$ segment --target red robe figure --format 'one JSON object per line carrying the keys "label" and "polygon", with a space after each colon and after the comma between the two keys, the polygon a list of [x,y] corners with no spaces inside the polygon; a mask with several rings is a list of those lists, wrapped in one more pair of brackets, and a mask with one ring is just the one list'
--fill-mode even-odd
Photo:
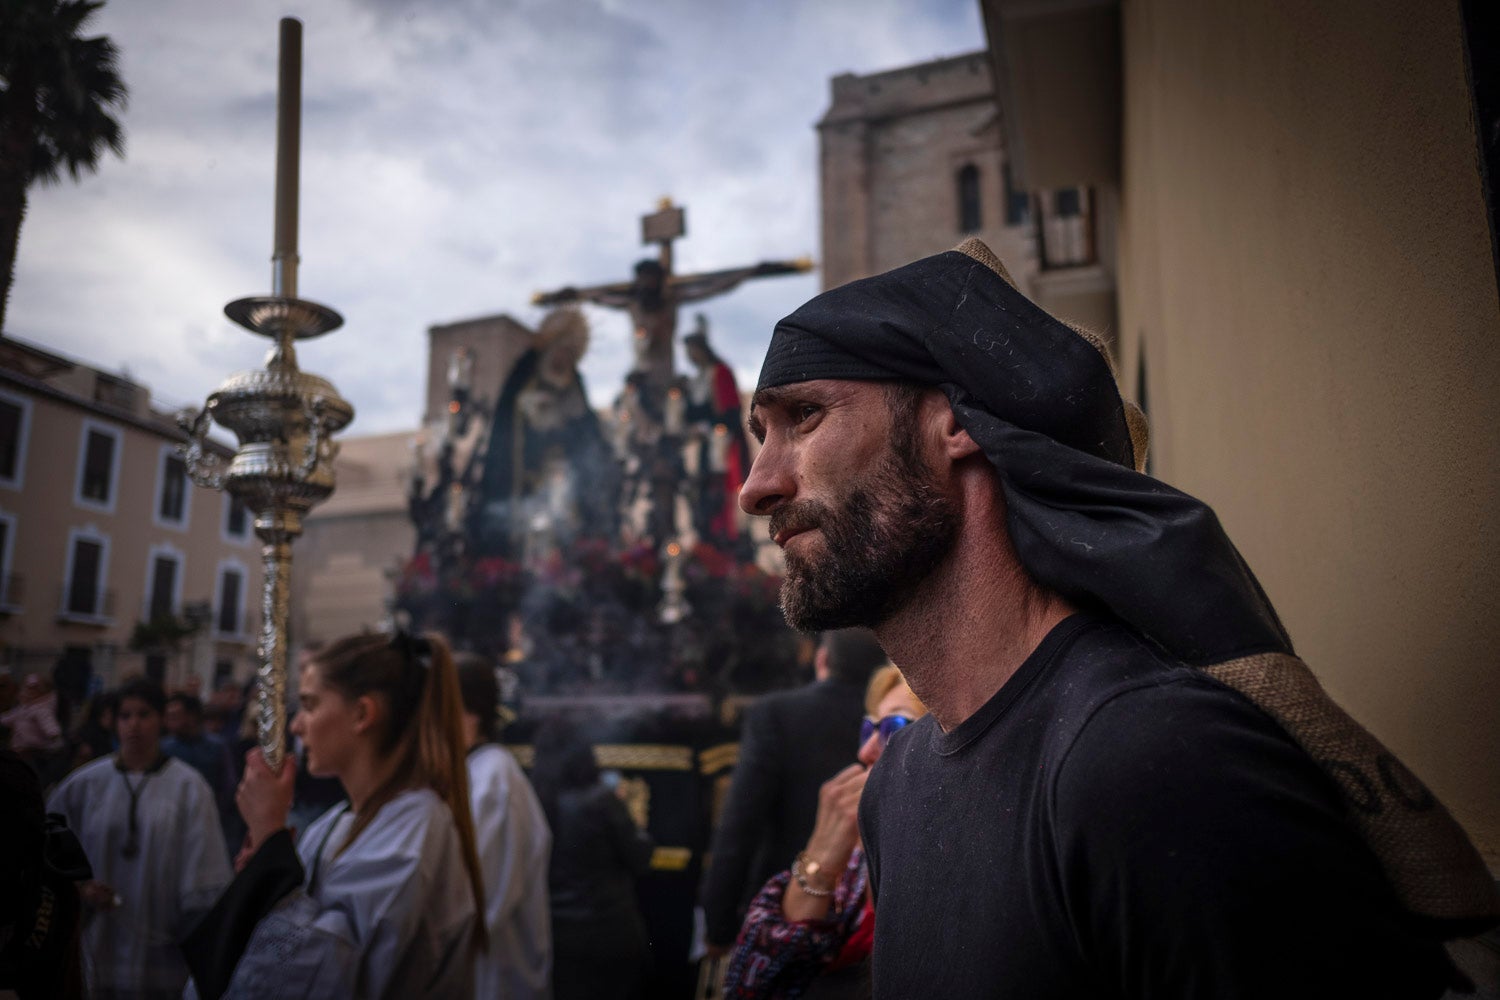
{"label": "red robe figure", "polygon": [[683,338],[685,350],[698,371],[688,385],[688,421],[698,435],[698,496],[694,508],[694,527],[700,538],[726,550],[732,549],[738,536],[738,496],[749,469],[750,461],[744,433],[740,395],[732,370],[712,349],[708,342],[706,317],[699,313],[695,330]]}

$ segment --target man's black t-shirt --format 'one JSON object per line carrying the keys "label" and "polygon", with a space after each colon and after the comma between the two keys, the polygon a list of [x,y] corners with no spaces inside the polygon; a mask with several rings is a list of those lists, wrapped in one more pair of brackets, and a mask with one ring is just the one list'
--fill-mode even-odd
{"label": "man's black t-shirt", "polygon": [[876,997],[1151,998],[1437,997],[1451,968],[1440,945],[1419,935],[1345,816],[1337,790],[1321,769],[1258,708],[1208,676],[1170,660],[1121,626],[1078,614],[1057,626],[997,694],[968,720],[946,735],[930,716],[895,736],[869,779],[859,814],[876,900],[875,985]]}

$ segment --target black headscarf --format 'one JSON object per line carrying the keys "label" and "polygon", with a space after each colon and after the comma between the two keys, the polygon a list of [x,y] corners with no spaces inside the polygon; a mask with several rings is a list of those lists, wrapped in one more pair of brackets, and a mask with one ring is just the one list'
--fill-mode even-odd
{"label": "black headscarf", "polygon": [[1185,662],[1202,665],[1261,652],[1291,652],[1291,643],[1254,576],[1205,504],[1135,470],[1137,459],[1126,412],[1108,361],[1090,341],[1031,302],[982,259],[989,252],[977,242],[820,294],[775,327],[757,389],[816,379],[901,380],[942,388],[956,416],[998,472],[1008,504],[1008,527],[1021,562],[1036,581],[1085,606],[1102,606]]}
{"label": "black headscarf", "polygon": [[1144,417],[1121,399],[1103,348],[1046,313],[1013,287],[997,257],[977,239],[956,249],[820,294],[780,322],[773,332],[757,390],[817,379],[897,380],[938,387],[947,395],[956,417],[997,471],[1008,506],[1007,527],[1019,559],[1034,580],[1082,606],[1104,609],[1178,658],[1237,690],[1273,717],[1343,790],[1353,822],[1379,858],[1400,899],[1445,935],[1474,933],[1500,916],[1500,895],[1480,855],[1451,815],[1379,741],[1332,702],[1299,658],[1263,590],[1207,505],[1142,473]]}

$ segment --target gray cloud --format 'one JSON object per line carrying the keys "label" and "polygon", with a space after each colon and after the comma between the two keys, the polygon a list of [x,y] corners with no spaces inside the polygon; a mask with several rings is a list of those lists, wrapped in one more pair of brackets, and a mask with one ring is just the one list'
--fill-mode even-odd
{"label": "gray cloud", "polygon": [[[332,378],[360,411],[352,432],[369,433],[414,425],[420,409],[428,325],[503,311],[531,324],[541,317],[528,301],[536,289],[625,278],[640,256],[638,218],[666,194],[688,206],[689,235],[676,246],[679,269],[718,268],[765,258],[818,254],[815,121],[826,108],[829,78],[842,71],[871,72],[978,48],[984,43],[973,0],[915,4],[893,0],[764,0],[755,4],[682,0],[346,0],[294,3],[112,0],[94,22],[119,44],[130,94],[127,161],[107,161],[94,179],[33,191],[8,318],[9,332],[107,367],[127,367],[167,402],[199,400],[233,370],[260,364],[266,346],[222,318],[226,301],[269,291],[277,19],[288,13],[305,20],[300,292],[343,312],[347,327],[299,349],[303,366]],[[767,279],[705,304],[720,350],[745,379],[753,377],[773,322],[816,291],[815,277]],[[612,399],[629,362],[626,320],[614,311],[589,309],[595,333],[583,371],[595,401]]]}

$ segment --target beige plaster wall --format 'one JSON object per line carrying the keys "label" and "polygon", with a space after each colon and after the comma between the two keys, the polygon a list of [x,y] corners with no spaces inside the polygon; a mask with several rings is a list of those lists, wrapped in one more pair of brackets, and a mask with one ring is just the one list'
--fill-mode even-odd
{"label": "beige plaster wall", "polygon": [[1212,502],[1280,610],[1303,656],[1340,701],[1425,777],[1495,862],[1500,853],[1500,571],[1495,522],[1500,482],[1500,314],[1460,44],[1458,4],[1412,4],[1386,0],[1326,0],[1317,4],[1247,4],[1233,0],[1136,0],[1122,5],[1125,81],[1120,303],[1123,372],[1131,385],[1144,349],[1159,476]]}
{"label": "beige plaster wall", "polygon": [[294,573],[292,622],[295,642],[326,642],[354,632],[380,629],[388,614],[387,602],[393,591],[393,576],[412,555],[416,535],[404,509],[348,515],[326,515],[310,519],[296,552],[297,566]]}
{"label": "beige plaster wall", "polygon": [[1043,8],[1034,3],[994,0],[994,9],[1022,15],[1006,19],[1005,53],[1016,88],[1008,110],[1019,118],[1020,130],[1039,139],[1019,152],[1020,174],[1029,190],[1044,190],[1102,183],[1119,175],[1120,120],[1109,98],[1118,87],[1120,41],[1112,4],[1081,4],[1071,10],[1059,2],[1044,16],[1025,16],[1017,7],[1039,15]]}
{"label": "beige plaster wall", "polygon": [[294,642],[326,642],[356,631],[379,628],[388,613],[387,605],[393,591],[393,576],[413,554],[416,533],[408,515],[407,490],[414,457],[411,447],[416,431],[346,438],[335,462],[336,488],[333,495],[304,521],[305,531],[296,548],[293,579],[292,626]]}
{"label": "beige plaster wall", "polygon": [[[22,482],[18,490],[0,485],[0,512],[15,518],[9,572],[22,578],[21,598],[0,620],[0,644],[21,658],[19,669],[46,671],[65,646],[115,646],[113,665],[94,658],[107,684],[144,669],[144,655],[127,649],[135,624],[146,616],[149,562],[156,547],[167,548],[181,555],[180,604],[214,600],[220,564],[236,561],[245,568],[241,634],[214,637],[214,658],[233,661],[238,678],[248,676],[253,668],[254,638],[259,626],[260,555],[253,534],[243,542],[224,538],[225,494],[190,486],[185,525],[161,524],[154,520],[162,448],[176,444],[171,438],[84,408],[6,385],[6,393],[31,400]],[[58,614],[67,577],[71,530],[89,529],[108,537],[105,589],[112,606],[108,619],[93,624],[64,620]],[[119,432],[114,504],[108,512],[74,502],[84,421]],[[168,683],[181,683],[189,666],[186,651],[168,664]]]}

